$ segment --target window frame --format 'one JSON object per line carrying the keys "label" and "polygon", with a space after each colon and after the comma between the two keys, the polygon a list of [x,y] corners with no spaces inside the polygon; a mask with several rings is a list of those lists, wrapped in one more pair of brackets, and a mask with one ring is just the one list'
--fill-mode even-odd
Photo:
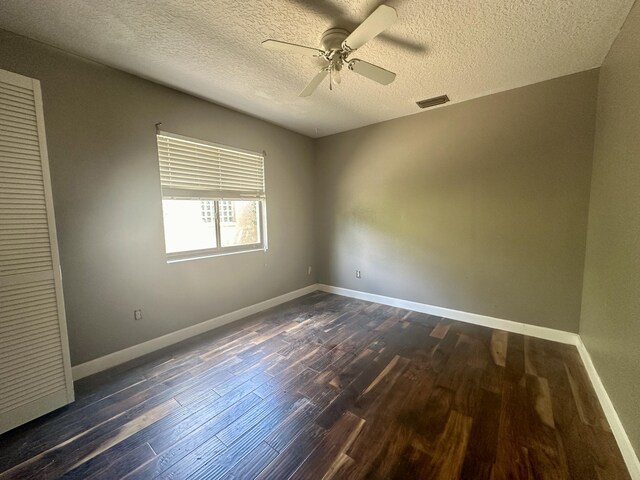
{"label": "window frame", "polygon": [[[214,210],[213,217],[216,239],[216,247],[212,248],[188,250],[177,252],[167,252],[164,226],[164,206],[163,210],[163,242],[167,263],[179,262],[242,253],[267,251],[267,237],[266,196],[254,196],[241,194],[235,195],[217,195],[213,192],[209,192],[202,190],[194,190],[193,195],[177,194],[173,192],[164,193],[164,189],[161,183],[161,200],[169,199],[174,200],[195,200],[212,202]],[[257,219],[258,239],[257,243],[230,246],[222,246],[221,235],[221,209],[219,204],[224,201],[252,201],[257,203]],[[265,152],[259,153],[188,137],[158,130],[156,136],[168,137],[237,152],[261,156],[263,160],[263,180],[266,185],[266,176],[264,172],[264,160],[266,156]]]}

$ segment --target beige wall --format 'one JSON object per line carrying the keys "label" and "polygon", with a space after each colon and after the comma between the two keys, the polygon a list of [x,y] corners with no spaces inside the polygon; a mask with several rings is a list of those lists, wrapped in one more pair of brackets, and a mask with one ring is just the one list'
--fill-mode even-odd
{"label": "beige wall", "polygon": [[[597,69],[319,139],[316,145],[316,212],[317,258],[319,281],[327,284],[563,330],[578,332],[595,118],[595,102],[598,77]],[[362,270],[362,279],[355,279],[354,269]]]}
{"label": "beige wall", "polygon": [[640,182],[640,4],[636,4],[602,66],[599,87],[594,161],[580,333],[637,454],[640,454]]}
{"label": "beige wall", "polygon": [[[306,275],[313,258],[313,140],[273,125],[19,37],[0,30],[0,68],[39,79],[42,88],[73,365],[77,364],[314,283],[316,278]],[[159,121],[167,131],[267,153],[266,172],[269,250],[173,264],[165,262],[161,203],[154,126]],[[133,309],[142,308],[144,320],[133,321]]]}

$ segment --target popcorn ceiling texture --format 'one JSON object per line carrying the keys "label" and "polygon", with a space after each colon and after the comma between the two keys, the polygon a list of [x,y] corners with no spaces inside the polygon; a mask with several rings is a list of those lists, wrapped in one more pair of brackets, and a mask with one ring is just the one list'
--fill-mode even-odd
{"label": "popcorn ceiling texture", "polygon": [[264,39],[271,38],[318,47],[323,30],[336,26],[353,29],[382,2],[369,0],[224,0],[206,1],[148,0],[6,0],[0,2],[0,28],[24,35],[96,61],[216,102],[314,137],[323,136],[418,112],[415,101],[447,93],[453,103],[601,66],[634,0],[472,0],[386,1],[398,11],[399,21],[381,38],[374,39],[354,55],[397,73],[396,81],[386,88],[350,72],[344,73],[342,84],[330,92],[325,82],[312,97],[301,99],[296,96],[321,67],[318,59],[267,51],[259,45]]}

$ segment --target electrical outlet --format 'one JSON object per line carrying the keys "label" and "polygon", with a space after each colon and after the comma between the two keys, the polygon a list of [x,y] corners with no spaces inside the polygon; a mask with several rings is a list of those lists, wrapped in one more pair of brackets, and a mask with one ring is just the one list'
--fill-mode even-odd
{"label": "electrical outlet", "polygon": [[308,266],[307,274],[309,277],[312,273],[312,267],[310,266]]}
{"label": "electrical outlet", "polygon": [[359,279],[361,278],[361,271],[359,270],[355,270],[355,277]]}
{"label": "electrical outlet", "polygon": [[139,310],[134,310],[134,319],[136,320],[140,320],[144,317],[142,317],[142,313],[141,309],[137,309]]}

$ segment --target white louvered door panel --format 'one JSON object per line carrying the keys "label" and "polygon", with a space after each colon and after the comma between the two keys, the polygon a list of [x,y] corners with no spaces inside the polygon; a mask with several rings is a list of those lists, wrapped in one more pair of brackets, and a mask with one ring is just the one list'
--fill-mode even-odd
{"label": "white louvered door panel", "polygon": [[37,80],[0,70],[0,433],[40,416],[73,401],[73,391],[58,252],[45,137],[40,86]]}

